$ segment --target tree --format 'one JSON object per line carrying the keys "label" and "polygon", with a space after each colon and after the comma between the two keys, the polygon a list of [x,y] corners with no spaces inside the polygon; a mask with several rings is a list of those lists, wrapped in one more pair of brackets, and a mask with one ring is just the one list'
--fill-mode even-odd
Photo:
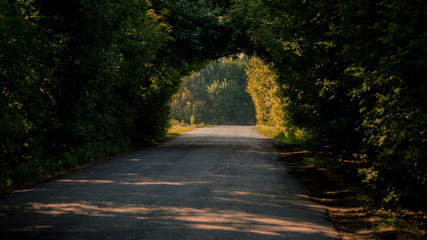
{"label": "tree", "polygon": [[425,38],[426,24],[425,2],[396,0],[384,1],[316,1],[242,0],[237,1],[231,14],[234,24],[239,25],[246,34],[247,49],[254,52],[275,71],[282,96],[286,100],[285,117],[289,123],[304,130],[306,143],[311,149],[322,150],[325,145],[337,160],[336,165],[340,164],[340,159],[353,158],[364,164],[354,165],[354,169],[365,175],[365,182],[376,192],[378,197],[389,203],[422,202],[420,193],[427,190],[427,172],[425,161],[427,148],[425,135],[426,103],[420,92],[426,89],[424,78],[426,71],[426,43]]}
{"label": "tree", "polygon": [[289,123],[286,99],[281,94],[281,89],[277,82],[277,76],[271,68],[273,66],[269,66],[263,62],[260,58],[252,57],[250,60],[250,64],[246,71],[248,78],[247,91],[250,95],[254,104],[256,113],[256,123],[259,125],[264,125],[272,127],[289,139],[294,138],[298,135],[298,138],[302,138],[302,131],[297,129],[295,126]]}
{"label": "tree", "polygon": [[[192,115],[195,117],[196,122],[203,122],[213,124],[251,124],[253,121],[253,116],[254,112],[250,97],[245,91],[246,81],[246,75],[244,70],[247,63],[247,57],[235,60],[229,59],[223,59],[215,61],[208,65],[203,70],[183,79],[183,88],[174,99],[172,103],[172,118],[182,121],[188,122]],[[194,100],[184,99],[181,96],[191,95]],[[190,108],[191,105],[192,112],[185,111]]]}
{"label": "tree", "polygon": [[[118,152],[136,144],[154,141],[164,135],[169,127],[170,103],[173,94],[177,92],[182,77],[197,69],[211,59],[215,59],[230,52],[227,40],[231,30],[229,22],[220,20],[223,4],[217,5],[207,1],[178,1],[72,0],[58,1],[48,0],[26,1],[1,1],[0,6],[0,88],[0,124],[1,145],[0,158],[0,187],[10,187],[13,182],[25,180],[25,178],[44,175],[56,170]],[[211,39],[223,39],[212,44]]]}

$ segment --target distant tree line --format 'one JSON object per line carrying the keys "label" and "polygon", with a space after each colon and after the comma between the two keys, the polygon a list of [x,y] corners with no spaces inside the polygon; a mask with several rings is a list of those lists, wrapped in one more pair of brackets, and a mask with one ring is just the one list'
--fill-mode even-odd
{"label": "distant tree line", "polygon": [[191,75],[183,78],[181,90],[174,96],[171,105],[171,117],[176,120],[189,124],[193,123],[220,124],[244,124],[246,125],[255,123],[254,114],[254,107],[250,96],[246,91],[247,78],[245,70],[248,64],[248,58],[245,56],[237,59],[225,58],[212,62],[202,70]]}

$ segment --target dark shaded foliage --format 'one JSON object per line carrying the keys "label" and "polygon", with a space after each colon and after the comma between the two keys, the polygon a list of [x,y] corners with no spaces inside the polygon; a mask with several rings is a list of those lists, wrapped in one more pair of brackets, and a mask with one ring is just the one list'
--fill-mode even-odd
{"label": "dark shaded foliage", "polygon": [[402,203],[421,206],[427,192],[426,139],[426,100],[422,95],[427,86],[425,79],[427,67],[426,61],[427,41],[425,1],[401,1],[397,0],[375,1],[316,1],[294,0],[283,1],[275,0],[244,0],[236,2],[232,15],[236,25],[241,25],[250,40],[251,48],[260,57],[274,68],[282,94],[287,104],[285,111],[290,123],[304,130],[307,144],[310,148],[328,152],[338,160],[350,158],[358,163],[353,170],[364,176],[366,185],[372,189],[371,193],[389,204]]}
{"label": "dark shaded foliage", "polygon": [[2,188],[9,188],[13,183],[44,175],[126,149],[135,144],[150,142],[163,136],[169,125],[169,103],[173,94],[179,89],[181,77],[199,68],[207,61],[228,53],[226,38],[231,30],[228,21],[219,21],[220,7],[201,1],[142,1],[112,0],[68,0],[64,1],[39,0],[35,1],[1,1],[0,6],[0,80],[1,122],[0,183]]}

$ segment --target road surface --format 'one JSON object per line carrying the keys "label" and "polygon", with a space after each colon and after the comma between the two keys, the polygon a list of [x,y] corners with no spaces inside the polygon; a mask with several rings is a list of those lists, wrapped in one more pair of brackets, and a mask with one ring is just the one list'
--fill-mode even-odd
{"label": "road surface", "polygon": [[309,200],[303,188],[287,174],[283,163],[279,161],[279,155],[274,148],[271,141],[248,126],[222,126],[198,129],[159,145],[125,154],[63,178],[37,185],[31,188],[19,191],[0,200],[0,239],[134,239],[160,240],[165,239],[225,240],[230,239],[339,239],[339,235],[327,218],[322,207]]}

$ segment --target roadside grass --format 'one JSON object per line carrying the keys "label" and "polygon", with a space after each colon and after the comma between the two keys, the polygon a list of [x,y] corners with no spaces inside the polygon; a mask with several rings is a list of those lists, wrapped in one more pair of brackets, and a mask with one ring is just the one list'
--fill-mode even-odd
{"label": "roadside grass", "polygon": [[168,131],[165,136],[154,142],[145,143],[133,146],[129,140],[124,140],[118,139],[114,142],[109,142],[101,144],[88,144],[81,147],[65,153],[55,158],[49,159],[35,159],[18,166],[14,172],[8,169],[0,169],[0,172],[10,171],[10,177],[6,179],[0,179],[0,194],[1,196],[19,189],[26,188],[38,183],[64,176],[76,171],[86,168],[103,161],[139,148],[166,141],[171,138],[181,135],[183,133],[188,132],[196,128],[208,127],[212,125],[200,124],[196,125],[178,124],[174,123]]}
{"label": "roadside grass", "polygon": [[170,138],[178,136],[184,133],[188,132],[197,128],[210,127],[214,125],[207,125],[203,123],[199,124],[195,124],[191,125],[189,124],[173,123],[172,125],[166,134],[164,138],[161,139],[161,141],[164,141],[170,139]]}
{"label": "roadside grass", "polygon": [[[8,169],[9,173],[6,179],[0,179],[1,181],[7,183],[0,186],[0,196],[14,191],[19,189],[26,188],[38,183],[57,178],[88,167],[102,161],[122,153],[129,151],[131,148],[130,140],[122,139],[116,139],[116,142],[110,142],[87,144],[77,148],[50,158],[38,158],[30,159],[26,162],[17,166],[14,170]],[[5,169],[0,169],[1,170],[5,171]]]}
{"label": "roadside grass", "polygon": [[255,125],[254,129],[266,136],[270,137],[281,142],[285,143],[300,144],[301,142],[302,134],[287,134],[284,129],[279,129],[274,127],[263,125]]}
{"label": "roadside grass", "polygon": [[341,235],[342,239],[383,239],[387,240],[402,239],[420,239],[427,240],[427,214],[425,210],[410,210],[402,207],[391,209],[383,206],[366,194],[366,189],[352,169],[357,168],[355,161],[335,159],[318,153],[308,151],[300,141],[296,141],[287,137],[280,131],[272,127],[258,125],[253,128],[261,133],[276,140],[275,145],[280,152],[282,161],[286,164],[289,173],[301,182],[308,190],[312,199],[324,205],[327,211],[327,214]]}
{"label": "roadside grass", "polygon": [[[272,127],[270,127],[263,125],[257,125],[253,128],[256,130],[266,136],[271,137],[275,139],[276,139],[277,136],[279,132],[278,130]],[[279,140],[278,138],[277,140]]]}
{"label": "roadside grass", "polygon": [[178,136],[183,133],[188,132],[196,128],[195,126],[187,126],[177,125],[173,125],[166,134],[166,138],[168,138]]}

